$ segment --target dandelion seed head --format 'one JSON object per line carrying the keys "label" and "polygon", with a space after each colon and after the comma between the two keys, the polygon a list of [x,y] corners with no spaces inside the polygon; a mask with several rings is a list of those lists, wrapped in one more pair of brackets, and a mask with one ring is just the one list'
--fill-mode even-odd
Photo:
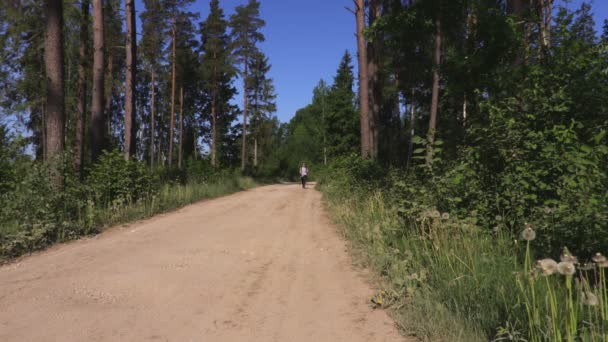
{"label": "dandelion seed head", "polygon": [[564,247],[562,253],[560,257],[560,259],[562,262],[566,262],[577,263],[578,261],[577,257],[571,254],[567,247]]}
{"label": "dandelion seed head", "polygon": [[591,306],[597,306],[599,303],[598,297],[593,293],[592,292],[584,291],[581,295],[583,304]]}
{"label": "dandelion seed head", "polygon": [[554,274],[557,270],[558,265],[556,261],[552,259],[548,258],[546,259],[539,260],[535,263],[537,268],[541,273],[542,275],[547,276]]}
{"label": "dandelion seed head", "polygon": [[450,214],[447,212],[445,212],[441,214],[441,218],[445,220],[448,220],[450,218]]}
{"label": "dandelion seed head", "polygon": [[500,222],[501,220],[502,222],[502,216],[500,215],[496,215],[495,218],[495,220]]}
{"label": "dandelion seed head", "polygon": [[576,269],[573,262],[563,261],[559,263],[558,262],[557,268],[558,272],[563,275],[570,276],[574,274],[576,270]]}
{"label": "dandelion seed head", "polygon": [[521,235],[523,240],[530,241],[534,240],[536,236],[536,234],[534,230],[530,227],[528,226],[522,231]]}
{"label": "dandelion seed head", "polygon": [[437,210],[435,210],[431,212],[431,217],[436,218],[437,218],[441,217],[441,213]]}
{"label": "dandelion seed head", "polygon": [[601,263],[606,261],[607,260],[605,256],[604,256],[600,253],[596,253],[592,258],[592,260],[596,263]]}

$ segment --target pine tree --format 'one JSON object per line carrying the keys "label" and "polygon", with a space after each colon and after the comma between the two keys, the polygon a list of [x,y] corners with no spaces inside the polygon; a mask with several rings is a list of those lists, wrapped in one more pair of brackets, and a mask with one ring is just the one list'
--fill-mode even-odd
{"label": "pine tree", "polygon": [[[140,16],[142,24],[142,37],[139,48],[142,62],[146,64],[150,74],[150,85],[149,122],[148,131],[149,141],[148,154],[151,167],[153,168],[156,152],[160,151],[160,140],[162,137],[162,127],[156,124],[156,97],[158,77],[157,76],[160,65],[166,59],[163,48],[165,42],[163,14],[161,0],[144,0],[145,9]],[[157,144],[157,135],[159,150],[154,149]],[[157,134],[157,126],[160,127]],[[160,159],[157,160],[160,164]]]}
{"label": "pine tree", "polygon": [[354,82],[354,78],[352,62],[352,57],[348,51],[345,51],[335,75],[333,84],[327,93],[327,97],[324,104],[324,111],[328,151],[328,155],[332,158],[338,156],[357,151],[360,143],[360,124],[355,106],[355,95],[353,91]]}
{"label": "pine tree", "polygon": [[125,0],[126,34],[126,74],[125,97],[125,117],[124,128],[125,134],[124,149],[125,159],[128,160],[135,154],[136,148],[136,124],[135,120],[136,110],[135,100],[137,59],[137,53],[135,11],[135,0]]}
{"label": "pine tree", "polygon": [[245,170],[246,162],[247,121],[249,96],[248,92],[249,72],[249,61],[257,49],[257,44],[264,41],[265,37],[260,31],[265,24],[264,20],[260,19],[260,2],[256,0],[250,0],[246,6],[238,6],[230,19],[230,25],[232,29],[234,52],[237,61],[241,66],[241,76],[243,80],[244,99],[243,110],[242,142],[241,153],[241,170]]}
{"label": "pine tree", "polygon": [[[63,4],[61,0],[45,0],[45,7],[46,30],[45,39],[45,61],[47,81],[46,114],[46,144],[47,148],[45,158],[48,161],[52,161],[53,158],[63,153],[65,147],[64,143],[65,139],[65,114],[63,50]],[[62,179],[55,168],[52,178],[57,186],[61,185]]]}
{"label": "pine tree", "polygon": [[217,166],[218,156],[218,140],[222,139],[217,135],[227,133],[226,127],[219,128],[218,121],[226,122],[223,120],[218,120],[218,117],[229,115],[229,102],[233,97],[236,91],[231,84],[236,71],[231,62],[230,39],[227,32],[228,23],[224,18],[223,10],[219,6],[219,0],[212,0],[210,4],[210,12],[206,20],[200,25],[202,62],[201,67],[201,79],[206,100],[205,108],[210,111],[211,118],[211,134],[210,143],[211,163],[214,167]]}
{"label": "pine tree", "polygon": [[89,19],[89,15],[90,5],[89,0],[81,0],[80,23],[80,37],[79,56],[78,79],[78,97],[76,125],[74,152],[74,159],[73,164],[75,169],[78,174],[80,180],[82,180],[83,174],[83,168],[85,145],[85,131],[87,107],[87,68],[90,63],[88,63]]}
{"label": "pine tree", "polygon": [[366,41],[364,33],[365,29],[365,7],[364,0],[356,0],[355,3],[356,7],[355,11],[356,23],[359,77],[359,100],[361,143],[361,153],[362,157],[368,159],[372,154],[371,147],[369,103],[369,95],[368,64]]}
{"label": "pine tree", "polygon": [[269,153],[268,148],[270,147],[271,131],[272,125],[268,125],[272,118],[272,114],[276,112],[276,96],[272,78],[267,77],[271,67],[268,59],[260,50],[252,55],[249,68],[250,74],[248,86],[249,102],[251,107],[250,134],[253,141],[254,148],[253,155],[253,166],[257,168],[259,156],[262,152],[266,157]]}
{"label": "pine tree", "polygon": [[103,0],[93,0],[94,53],[93,56],[93,80],[92,97],[91,146],[92,160],[96,161],[100,155],[104,145],[105,118],[104,113],[104,25]]}

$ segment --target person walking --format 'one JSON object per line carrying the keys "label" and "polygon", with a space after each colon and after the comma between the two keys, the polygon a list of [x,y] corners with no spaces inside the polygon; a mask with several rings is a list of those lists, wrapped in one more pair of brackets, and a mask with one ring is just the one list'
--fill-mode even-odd
{"label": "person walking", "polygon": [[308,173],[308,169],[306,167],[304,163],[302,163],[302,165],[300,169],[300,174],[301,178],[302,188],[305,188],[306,186],[306,178]]}

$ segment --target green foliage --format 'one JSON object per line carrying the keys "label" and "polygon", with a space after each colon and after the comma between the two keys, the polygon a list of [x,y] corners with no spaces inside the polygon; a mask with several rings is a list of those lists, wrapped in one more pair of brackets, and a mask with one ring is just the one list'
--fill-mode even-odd
{"label": "green foliage", "polygon": [[[214,170],[207,161],[189,162],[185,170],[169,169],[150,170],[143,162],[125,161],[123,154],[117,151],[104,153],[96,164],[91,166],[83,183],[81,183],[71,165],[69,155],[54,161],[59,167],[50,167],[46,164],[18,158],[5,147],[15,146],[0,144],[0,165],[4,166],[0,177],[0,184],[4,188],[0,195],[0,260],[12,257],[43,248],[54,243],[75,239],[81,236],[98,232],[107,226],[142,218],[189,204],[201,199],[215,197],[255,186],[255,181],[228,170]],[[49,180],[49,171],[56,168],[63,174],[64,182],[63,188],[59,190]]]}
{"label": "green foliage", "polygon": [[[605,145],[592,145],[605,137],[601,132],[588,145],[578,143],[572,132],[573,126],[555,127],[545,132],[559,149],[560,160],[554,152],[538,150],[535,157],[521,158],[531,163],[528,170],[507,167],[517,162],[482,164],[483,159],[476,158],[474,148],[460,165],[442,161],[432,172],[425,168],[406,171],[397,169],[387,171],[376,164],[353,156],[339,159],[322,173],[321,185],[333,216],[344,229],[346,235],[355,242],[373,268],[384,276],[387,296],[383,303],[393,309],[395,316],[407,331],[429,340],[471,341],[506,340],[515,336],[521,340],[552,341],[555,329],[559,329],[564,337],[576,330],[575,336],[588,340],[600,340],[605,332],[605,323],[599,314],[603,309],[581,307],[583,300],[579,293],[595,293],[599,298],[602,287],[594,288],[597,273],[581,273],[587,283],[571,284],[556,278],[547,281],[539,276],[540,268],[532,278],[529,273],[535,269],[534,258],[557,257],[563,245],[580,254],[581,268],[592,254],[608,248],[608,240],[600,227],[606,227],[606,190],[601,168]],[[527,243],[520,234],[526,225],[534,228],[536,239]],[[489,166],[504,166],[491,177],[485,168]],[[557,173],[547,178],[542,170],[552,171],[555,166]],[[518,188],[517,192],[507,190],[508,186]],[[512,151],[526,151],[522,146]],[[561,169],[561,164],[575,167]]]}
{"label": "green foliage", "polygon": [[90,197],[98,204],[106,206],[116,201],[122,201],[128,203],[136,202],[140,199],[153,195],[158,181],[154,177],[148,168],[142,163],[131,161],[125,161],[123,154],[118,151],[112,152],[104,152],[97,163],[92,167],[85,182],[88,186],[90,193]]}

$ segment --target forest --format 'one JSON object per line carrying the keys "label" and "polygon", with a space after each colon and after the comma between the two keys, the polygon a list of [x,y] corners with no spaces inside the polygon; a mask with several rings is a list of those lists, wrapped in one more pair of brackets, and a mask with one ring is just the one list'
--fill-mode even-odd
{"label": "forest", "polygon": [[[322,79],[309,95],[311,103],[297,111],[288,123],[279,122],[270,60],[262,50],[264,20],[257,0],[250,0],[227,17],[218,0],[211,0],[207,17],[188,11],[194,0],[143,0],[144,8],[135,9],[135,0],[13,0],[0,3],[0,259],[7,259],[60,242],[96,233],[111,225],[153,215],[197,201],[279,180],[292,180],[302,162],[308,164],[330,215],[371,268],[382,276],[383,289],[372,301],[374,306],[387,308],[402,330],[425,341],[601,341],[608,338],[608,295],[606,275],[608,242],[608,19],[597,33],[591,2],[574,9],[555,0],[358,0],[347,2],[358,53],[344,52],[330,84]],[[141,19],[141,32],[136,32],[136,11]]]}

